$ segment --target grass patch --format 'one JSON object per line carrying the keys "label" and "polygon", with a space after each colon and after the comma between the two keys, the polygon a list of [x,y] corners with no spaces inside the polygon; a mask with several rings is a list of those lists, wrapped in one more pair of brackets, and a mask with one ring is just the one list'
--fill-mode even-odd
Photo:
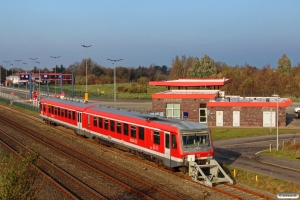
{"label": "grass patch", "polygon": [[[277,133],[277,131],[276,129],[272,129],[271,133],[270,130],[270,128],[244,128],[226,127],[228,128],[221,127],[223,128],[217,127],[210,127],[210,128],[212,132],[212,136],[213,140],[226,139],[238,138],[243,137],[248,137],[266,135],[274,135],[274,137]],[[280,128],[278,132],[280,134],[294,133],[298,133],[299,131],[299,129],[282,128]]]}
{"label": "grass patch", "polygon": [[[272,177],[272,173],[271,171],[269,176],[267,176],[263,175],[252,172],[237,168],[235,168],[225,165],[227,166],[223,166],[223,169],[227,172],[225,173],[229,174],[232,179],[238,183],[241,183],[245,185],[274,194],[275,195],[280,192],[295,192],[300,193],[300,185],[282,180]],[[236,171],[236,177],[233,177],[234,172],[234,168]],[[258,177],[258,181],[256,181],[256,176]]]}
{"label": "grass patch", "polygon": [[[271,151],[268,151],[262,152],[262,155],[272,156],[282,158],[286,158],[296,160],[296,159],[300,161],[300,142],[299,139],[297,142],[296,139],[293,143],[289,142],[285,143],[283,147],[279,148],[279,150],[278,151],[274,150],[270,152]],[[300,164],[300,162],[299,161],[299,166]]]}

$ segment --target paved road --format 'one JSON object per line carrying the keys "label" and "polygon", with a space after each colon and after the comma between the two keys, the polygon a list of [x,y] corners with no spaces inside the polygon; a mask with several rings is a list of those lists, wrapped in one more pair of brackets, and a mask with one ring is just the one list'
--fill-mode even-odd
{"label": "paved road", "polygon": [[[239,168],[244,169],[257,173],[278,178],[284,180],[300,184],[300,161],[296,160],[292,161],[284,159],[279,159],[275,158],[269,159],[268,157],[260,156],[259,157],[257,162],[255,154],[264,150],[268,150],[271,143],[274,148],[277,140],[276,136],[259,136],[255,137],[239,138],[227,140],[220,140],[214,141],[215,152],[215,156],[216,160],[220,163],[224,163],[231,166]],[[296,133],[292,134],[287,134],[279,135],[279,141],[288,141],[293,142],[295,138],[298,142],[300,139],[300,133]],[[280,168],[279,166],[283,166],[285,168]],[[296,170],[290,170],[289,168],[294,169]],[[265,162],[264,163],[258,162],[259,161]]]}

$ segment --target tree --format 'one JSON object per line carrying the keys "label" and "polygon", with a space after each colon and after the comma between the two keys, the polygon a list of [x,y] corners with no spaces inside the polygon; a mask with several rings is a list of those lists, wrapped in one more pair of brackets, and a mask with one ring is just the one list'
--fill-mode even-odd
{"label": "tree", "polygon": [[204,55],[204,56],[199,62],[199,58],[197,57],[194,59],[192,67],[188,69],[188,76],[191,78],[207,78],[214,77],[217,75],[217,71],[215,65],[214,67],[214,62],[208,55]]}
{"label": "tree", "polygon": [[170,74],[170,78],[173,79],[175,79],[182,78],[183,70],[183,66],[178,56],[177,55],[173,61],[172,59],[172,66]]}
{"label": "tree", "polygon": [[291,60],[285,55],[287,54],[283,54],[283,56],[281,56],[278,60],[278,71],[281,73],[288,73],[288,75],[291,71]]}

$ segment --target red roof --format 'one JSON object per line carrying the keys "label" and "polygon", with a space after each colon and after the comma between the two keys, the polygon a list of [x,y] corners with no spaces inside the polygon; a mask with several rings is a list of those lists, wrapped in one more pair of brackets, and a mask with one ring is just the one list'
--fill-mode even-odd
{"label": "red roof", "polygon": [[151,81],[150,80],[149,85],[154,86],[170,86],[185,87],[189,87],[206,86],[223,86],[227,83],[230,82],[231,79],[226,79],[224,78],[220,79],[216,79],[210,78],[212,79],[182,79],[166,81]]}

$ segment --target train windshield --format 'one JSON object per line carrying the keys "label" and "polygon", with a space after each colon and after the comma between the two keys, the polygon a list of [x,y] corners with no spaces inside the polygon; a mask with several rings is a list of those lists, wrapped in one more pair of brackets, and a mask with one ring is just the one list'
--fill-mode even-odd
{"label": "train windshield", "polygon": [[205,146],[209,146],[210,144],[209,132],[205,130],[206,131],[200,130],[198,131],[183,131],[182,133],[182,137],[183,147],[189,148],[187,147]]}

